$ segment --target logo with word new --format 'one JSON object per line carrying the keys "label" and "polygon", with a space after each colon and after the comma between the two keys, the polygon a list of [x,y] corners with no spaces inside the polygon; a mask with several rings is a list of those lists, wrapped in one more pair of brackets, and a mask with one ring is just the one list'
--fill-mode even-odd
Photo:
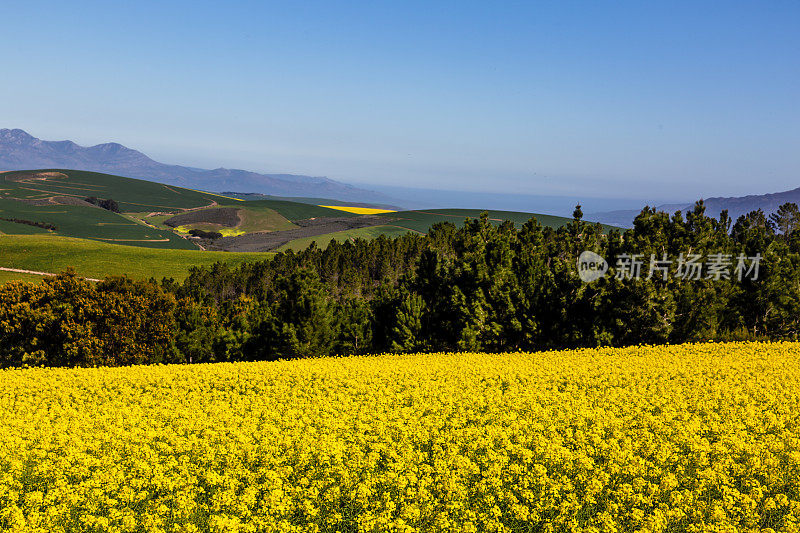
{"label": "logo with word new", "polygon": [[577,263],[578,273],[581,280],[587,283],[590,283],[599,279],[605,275],[608,270],[609,266],[607,262],[603,257],[596,253],[591,251],[585,251],[580,254]]}

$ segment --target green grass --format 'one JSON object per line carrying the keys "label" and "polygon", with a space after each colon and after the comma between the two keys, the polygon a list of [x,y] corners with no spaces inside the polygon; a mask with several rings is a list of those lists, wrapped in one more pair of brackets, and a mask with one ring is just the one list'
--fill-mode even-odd
{"label": "green grass", "polygon": [[[25,219],[57,225],[55,235],[137,247],[140,253],[158,263],[154,258],[164,256],[157,250],[170,249],[181,252],[201,264],[216,261],[214,254],[201,252],[192,241],[182,238],[163,224],[171,215],[145,216],[151,212],[179,213],[186,210],[212,205],[241,209],[242,224],[232,230],[201,224],[186,226],[232,234],[291,229],[296,227],[291,221],[324,217],[354,217],[359,215],[306,203],[271,198],[246,202],[218,195],[147,181],[94,172],[53,169],[0,173],[0,217]],[[461,225],[467,217],[479,217],[481,209],[438,209],[421,211],[408,211],[380,214],[388,220],[385,226],[346,231],[293,241],[282,248],[301,249],[315,240],[319,246],[326,246],[332,239],[373,238],[379,234],[396,236],[409,230],[425,234],[434,223],[446,221]],[[94,207],[58,205],[33,206],[14,199],[46,199],[55,196],[114,198],[126,214],[122,215]],[[506,211],[489,211],[489,218],[496,224],[509,219],[519,226],[533,216],[544,226],[559,227],[570,222],[570,218]],[[23,224],[0,221],[0,234],[54,236],[53,232]],[[14,181],[15,177],[44,172],[52,173],[43,180]],[[109,262],[93,273],[101,277],[107,273],[122,273]],[[158,269],[145,266],[140,270],[151,275]],[[177,259],[177,271],[182,271],[182,259]],[[125,267],[136,273],[135,264]],[[168,271],[167,260],[159,264]],[[234,254],[224,254],[230,260]],[[60,264],[56,257],[52,264]]]}
{"label": "green grass", "polygon": [[273,209],[265,207],[257,206],[254,208],[248,206],[240,209],[238,214],[242,222],[235,229],[249,233],[263,231],[276,231],[292,229],[298,227],[283,216]]}
{"label": "green grass", "polygon": [[[301,203],[289,201],[275,200],[257,200],[245,202],[248,208],[255,207],[265,207],[274,210],[289,221],[302,220],[311,218],[326,217],[342,217],[359,216],[354,214],[315,205]],[[242,207],[240,204],[235,207]]]}
{"label": "green grass", "polygon": [[43,276],[32,274],[9,272],[0,270],[0,286],[1,286],[8,282],[13,281],[22,281],[27,282],[40,283],[45,277]]}
{"label": "green grass", "polygon": [[[478,218],[482,212],[487,210],[471,209],[436,209],[432,210],[402,211],[377,215],[392,220],[391,224],[424,233],[428,231],[432,225],[441,222],[451,222],[460,227],[467,218]],[[506,220],[513,221],[518,228],[534,216],[540,224],[547,227],[558,228],[571,222],[571,218],[540,214],[497,210],[488,210],[488,214],[491,222],[498,225]],[[613,226],[604,226],[604,231],[608,231]]]}
{"label": "green grass", "polygon": [[[216,195],[148,181],[94,172],[59,169],[44,169],[46,170],[9,172],[0,174],[0,188],[5,196],[11,196],[19,198],[43,198],[60,195],[82,198],[93,196],[104,198],[112,198],[117,201],[122,211],[158,211],[168,209],[179,209],[192,208],[209,205],[213,202],[238,202]],[[68,178],[54,178],[43,181],[35,181],[23,183],[8,180],[22,174],[32,172],[56,172],[66,175]]]}
{"label": "green grass", "polygon": [[2,235],[0,239],[0,266],[11,268],[57,273],[72,265],[81,276],[101,279],[109,275],[126,275],[135,279],[142,279],[170,277],[181,280],[187,277],[190,266],[207,266],[219,261],[234,265],[271,258],[271,253],[246,253],[147,249],[51,235],[20,235],[16,236]]}
{"label": "green grass", "polygon": [[[57,227],[55,233],[61,236],[79,238],[146,248],[189,250],[198,250],[194,243],[181,237],[163,223],[173,215],[146,216],[152,212],[178,213],[206,206],[233,207],[241,210],[242,223],[236,229],[224,231],[220,228],[203,224],[188,225],[181,229],[196,228],[234,234],[291,229],[297,227],[290,221],[324,217],[353,217],[358,215],[351,213],[283,199],[268,199],[244,202],[230,197],[147,181],[94,172],[59,169],[41,169],[0,173],[0,217],[17,218],[52,224]],[[32,206],[16,199],[42,200],[56,196],[66,196],[81,199],[91,196],[114,199],[119,205],[124,215],[92,207],[59,205]],[[46,230],[30,226],[0,221],[0,233],[13,235],[44,234]],[[14,181],[27,176],[27,181]],[[29,179],[33,176],[44,179]]]}
{"label": "green grass", "polygon": [[[104,209],[82,206],[55,205],[35,206],[9,199],[0,199],[0,218],[16,218],[53,224],[57,227],[56,234],[63,236],[98,240],[151,248],[198,249],[197,246],[171,232],[147,227],[121,215]],[[7,234],[30,234],[32,226],[15,223],[6,223],[0,231]]]}
{"label": "green grass", "polygon": [[125,215],[138,222],[142,222],[146,225],[151,225],[164,230],[171,231],[171,228],[164,223],[164,221],[174,216],[174,214],[147,216],[151,212],[142,212],[140,213],[125,213]]}
{"label": "green grass", "polygon": [[292,241],[278,248],[278,251],[292,250],[299,251],[306,249],[314,241],[319,248],[326,248],[332,240],[336,240],[340,242],[344,242],[349,239],[355,239],[360,238],[369,240],[376,238],[380,235],[385,235],[390,238],[398,237],[403,234],[408,233],[409,229],[386,225],[382,225],[330,233],[323,235],[298,239]]}
{"label": "green grass", "polygon": [[[238,215],[241,221],[238,225],[232,228],[218,224],[204,222],[200,223],[186,224],[180,226],[180,231],[186,232],[190,229],[200,229],[208,231],[219,231],[224,234],[229,233],[236,234],[295,229],[296,225],[292,223],[273,209],[261,206],[239,205],[222,206],[198,211],[196,212],[210,211],[224,207],[235,207],[238,211]],[[153,224],[153,218],[163,218],[159,217],[148,217],[143,219]],[[166,217],[159,223],[163,224],[170,217]]]}
{"label": "green grass", "polygon": [[[164,228],[152,228],[110,211],[84,206],[49,205],[43,206],[33,206],[14,199],[44,199],[56,196],[69,196],[81,199],[91,196],[115,199],[124,212],[180,211],[209,205],[216,201],[237,204],[245,203],[217,195],[141,180],[93,172],[57,169],[0,173],[0,217],[25,219],[53,224],[58,228],[56,233],[63,236],[114,242],[140,247],[196,250],[197,246]],[[42,233],[31,226],[1,222],[0,232],[8,234],[21,234]],[[43,180],[13,181],[21,176],[46,172],[53,174]]]}
{"label": "green grass", "polygon": [[186,234],[193,229],[208,231],[219,232],[226,236],[258,232],[279,231],[298,228],[297,226],[272,209],[261,206],[249,207],[251,206],[242,207],[243,202],[236,205],[227,205],[201,210],[199,212],[229,207],[236,208],[241,221],[235,228],[212,223],[202,222],[187,224],[172,228],[164,223],[173,215],[165,215],[145,216],[149,213],[132,213],[128,215],[137,220],[142,221],[168,231],[175,231],[181,234]]}
{"label": "green grass", "polygon": [[[49,233],[47,229],[42,228],[25,224],[16,223],[3,220],[0,220],[0,234],[22,235],[37,234],[44,234]],[[10,214],[4,215],[0,206],[0,217],[11,218],[15,218]]]}

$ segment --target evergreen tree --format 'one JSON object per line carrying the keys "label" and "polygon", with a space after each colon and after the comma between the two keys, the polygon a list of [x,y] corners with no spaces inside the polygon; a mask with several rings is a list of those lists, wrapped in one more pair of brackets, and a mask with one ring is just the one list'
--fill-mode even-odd
{"label": "evergreen tree", "polygon": [[336,339],[335,353],[344,355],[368,353],[372,351],[372,325],[370,308],[362,298],[349,298],[337,307],[335,323]]}
{"label": "evergreen tree", "polygon": [[260,354],[260,358],[277,359],[329,355],[332,350],[332,342],[334,337],[332,305],[330,297],[315,271],[308,268],[304,268],[277,280],[277,300],[268,316],[260,322],[255,334],[246,343],[248,349]]}
{"label": "evergreen tree", "polygon": [[777,213],[773,213],[770,217],[770,220],[778,231],[785,237],[790,236],[795,230],[800,229],[800,211],[796,203],[785,203],[778,207]]}
{"label": "evergreen tree", "polygon": [[421,351],[425,349],[425,345],[422,334],[422,325],[425,312],[425,304],[421,296],[404,290],[401,294],[391,334],[391,351],[402,353]]}

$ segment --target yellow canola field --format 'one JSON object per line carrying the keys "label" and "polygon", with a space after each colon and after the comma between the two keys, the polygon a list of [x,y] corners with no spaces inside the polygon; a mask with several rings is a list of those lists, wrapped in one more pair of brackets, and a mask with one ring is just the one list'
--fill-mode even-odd
{"label": "yellow canola field", "polygon": [[320,207],[324,207],[332,209],[337,210],[348,212],[356,214],[376,214],[396,212],[393,210],[388,210],[384,209],[372,208],[349,206],[327,205],[320,205]]}
{"label": "yellow canola field", "polygon": [[798,531],[800,500],[800,343],[745,343],[566,351],[510,355],[448,354],[338,358],[278,362],[84,369],[0,370],[0,530],[24,532],[97,531],[162,532],[219,531]]}
{"label": "yellow canola field", "polygon": [[[229,228],[222,227],[209,230],[220,233],[224,237],[235,236],[242,235],[247,233],[246,231],[234,228]],[[187,225],[179,226],[174,229],[179,233],[184,234],[188,234],[193,228]]]}

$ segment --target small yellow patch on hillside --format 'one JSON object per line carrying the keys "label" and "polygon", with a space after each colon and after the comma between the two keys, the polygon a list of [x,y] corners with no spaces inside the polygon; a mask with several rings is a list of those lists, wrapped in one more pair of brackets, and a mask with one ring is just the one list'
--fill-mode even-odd
{"label": "small yellow patch on hillside", "polygon": [[244,202],[245,200],[239,198],[235,198],[227,196],[221,194],[213,193],[205,191],[197,190],[193,189],[185,188],[184,189],[209,195],[231,200],[237,201]]}
{"label": "small yellow patch on hillside", "polygon": [[223,237],[243,235],[247,233],[246,231],[234,228],[221,228],[217,231],[223,235]]}
{"label": "small yellow patch on hillside", "polygon": [[324,207],[337,210],[358,214],[375,214],[395,212],[394,210],[381,209],[349,206],[320,205],[320,207]]}
{"label": "small yellow patch on hillside", "polygon": [[[224,237],[244,235],[248,232],[235,228],[226,228],[218,225],[206,224],[206,226],[219,226],[214,228],[206,228],[206,231],[211,231],[220,233]],[[193,225],[185,225],[174,228],[177,233],[181,234],[188,234],[193,229]]]}

